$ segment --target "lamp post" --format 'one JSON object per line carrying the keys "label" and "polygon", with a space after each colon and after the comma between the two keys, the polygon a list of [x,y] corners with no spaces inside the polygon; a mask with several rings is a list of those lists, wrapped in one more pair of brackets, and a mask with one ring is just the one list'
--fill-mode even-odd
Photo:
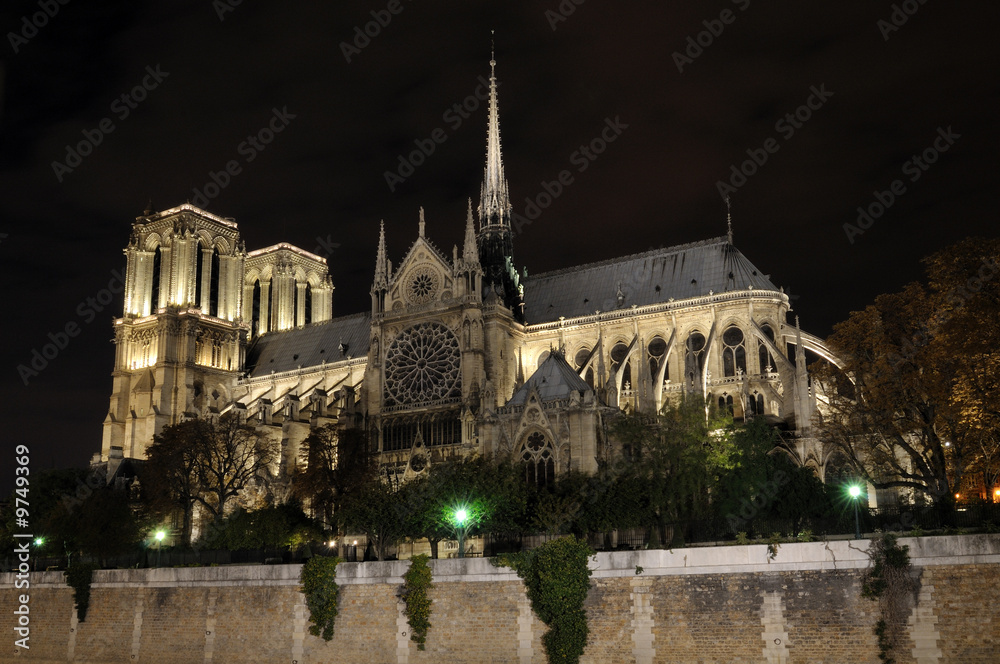
{"label": "lamp post", "polygon": [[40,554],[41,549],[44,543],[44,537],[39,537],[34,540],[35,554],[32,560],[33,569],[37,571],[37,564],[38,558]]}
{"label": "lamp post", "polygon": [[157,541],[157,567],[161,566],[160,565],[160,558],[161,544],[166,535],[165,531],[161,530],[156,532],[155,537]]}
{"label": "lamp post", "polygon": [[857,485],[850,486],[848,491],[854,503],[855,525],[855,539],[861,539],[861,535],[859,519],[859,512],[858,503],[861,493],[861,488]]}
{"label": "lamp post", "polygon": [[460,508],[455,511],[454,518],[456,525],[458,537],[458,558],[464,558],[465,552],[465,538],[468,525],[468,511],[464,508]]}

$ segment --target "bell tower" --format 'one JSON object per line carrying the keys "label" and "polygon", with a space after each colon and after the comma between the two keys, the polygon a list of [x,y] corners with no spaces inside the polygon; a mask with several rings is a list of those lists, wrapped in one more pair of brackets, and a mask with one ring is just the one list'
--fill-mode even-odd
{"label": "bell tower", "polygon": [[188,204],[157,213],[150,211],[136,219],[126,253],[126,271],[123,316],[114,321],[115,365],[113,373],[113,391],[104,427],[101,460],[120,454],[127,458],[144,458],[146,446],[162,428],[188,417],[207,416],[228,404],[244,360],[248,330],[243,321],[243,277],[246,252],[235,222],[211,214]]}

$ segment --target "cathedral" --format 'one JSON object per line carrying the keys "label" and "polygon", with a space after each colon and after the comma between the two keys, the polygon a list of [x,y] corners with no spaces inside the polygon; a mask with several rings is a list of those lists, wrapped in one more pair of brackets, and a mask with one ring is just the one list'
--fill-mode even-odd
{"label": "cathedral", "polygon": [[[790,298],[733,245],[733,234],[531,276],[515,270],[511,206],[501,151],[496,77],[491,71],[485,168],[477,210],[469,200],[463,245],[443,252],[426,233],[423,209],[413,238],[372,237],[374,264],[370,311],[333,317],[331,279],[326,259],[286,243],[248,252],[236,223],[188,204],[136,218],[127,248],[124,312],[114,323],[115,361],[112,392],[100,456],[111,474],[125,459],[140,459],[163,427],[191,418],[234,413],[281,441],[283,473],[294,467],[300,445],[312,428],[329,424],[364,428],[385,473],[399,480],[414,476],[441,459],[474,453],[506,455],[520,462],[539,485],[568,470],[592,472],[616,451],[605,424],[619,411],[653,413],[687,391],[730,410],[737,421],[759,416],[784,429],[791,454],[823,476],[826,460],[811,432],[812,417],[822,399],[810,385],[805,352],[836,362],[822,340],[789,323]],[[410,244],[404,255],[389,253],[394,243]]]}

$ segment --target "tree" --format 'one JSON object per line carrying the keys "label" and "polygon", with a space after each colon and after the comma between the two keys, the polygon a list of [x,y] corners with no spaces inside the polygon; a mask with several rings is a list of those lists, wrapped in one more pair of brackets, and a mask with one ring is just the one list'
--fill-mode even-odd
{"label": "tree", "polygon": [[732,441],[735,449],[732,465],[721,472],[712,492],[713,510],[716,516],[726,518],[736,532],[749,530],[747,524],[756,518],[794,519],[793,529],[799,532],[803,520],[825,517],[832,512],[833,503],[827,489],[811,469],[797,465],[780,446],[777,432],[762,418],[756,418],[735,430]]}
{"label": "tree", "polygon": [[[732,467],[734,450],[731,438],[731,416],[716,411],[713,402],[687,396],[675,403],[668,403],[654,421],[650,421],[639,415],[623,415],[613,426],[613,435],[623,443],[628,463],[624,472],[643,483],[649,503],[647,514],[652,523],[651,543],[658,546],[660,534],[670,522],[683,524],[693,519],[706,516],[710,508],[709,490],[721,471]],[[682,536],[683,527],[675,530],[675,538]]]}
{"label": "tree", "polygon": [[300,467],[293,479],[294,495],[301,500],[308,503],[314,515],[327,524],[333,524],[336,513],[343,507],[346,497],[374,478],[376,474],[374,460],[368,452],[366,433],[360,429],[341,430],[335,424],[329,424],[312,431],[302,444],[300,451]]}
{"label": "tree", "polygon": [[186,546],[191,544],[192,519],[194,507],[200,488],[198,473],[200,448],[198,441],[211,437],[210,423],[204,420],[190,420],[166,427],[154,437],[154,443],[147,448],[147,459],[139,471],[140,487],[151,513],[163,518],[177,510],[182,514],[181,543]]}
{"label": "tree", "polygon": [[196,470],[200,489],[196,497],[197,501],[219,522],[225,514],[227,504],[258,480],[270,476],[269,467],[277,459],[279,452],[278,443],[253,427],[243,423],[235,416],[225,415],[215,423],[211,423],[203,430],[206,435],[197,436]]}
{"label": "tree", "polygon": [[190,543],[191,519],[194,503],[201,504],[217,523],[225,516],[229,504],[258,481],[270,476],[269,467],[277,459],[279,448],[277,442],[231,415],[225,415],[216,422],[209,420],[192,420],[165,427],[148,450],[148,459],[141,477],[148,501],[153,509],[162,514],[175,507],[183,512],[182,542]]}
{"label": "tree", "polygon": [[407,517],[408,507],[404,500],[404,494],[391,485],[383,478],[377,477],[347,497],[343,508],[340,513],[340,519],[344,528],[350,531],[363,533],[372,547],[376,557],[380,561],[386,558],[390,549],[405,537],[407,529]]}
{"label": "tree", "polygon": [[474,457],[451,459],[431,465],[426,472],[400,487],[408,507],[407,536],[428,539],[433,559],[438,556],[438,543],[444,539],[458,537],[454,515],[458,508],[466,509],[467,517],[464,527],[468,536],[486,532],[508,532],[523,529],[528,489],[521,474],[516,467],[508,462],[490,457]]}
{"label": "tree", "polygon": [[828,365],[817,367],[816,376],[828,389],[830,412],[821,425],[822,439],[843,451],[853,465],[877,488],[904,488],[946,510],[954,505],[954,492],[970,469],[982,468],[986,481],[996,481],[993,471],[999,454],[997,433],[1000,419],[997,403],[1000,368],[1000,240],[966,240],[925,259],[929,284],[909,283],[901,292],[882,295],[863,311],[852,313],[847,321],[838,324],[828,342],[844,362],[843,373]]}

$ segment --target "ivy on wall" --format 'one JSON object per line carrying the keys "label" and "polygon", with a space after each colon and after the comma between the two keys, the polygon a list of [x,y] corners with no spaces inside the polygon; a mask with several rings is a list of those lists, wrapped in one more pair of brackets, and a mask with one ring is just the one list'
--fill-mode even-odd
{"label": "ivy on wall", "polygon": [[399,594],[406,606],[405,613],[411,631],[410,640],[416,642],[419,650],[425,650],[426,636],[431,625],[429,618],[431,611],[431,601],[428,595],[428,590],[433,587],[431,583],[432,575],[428,564],[429,556],[425,554],[420,554],[412,557],[410,566],[404,577],[404,584]]}
{"label": "ivy on wall", "polygon": [[862,596],[879,603],[880,617],[874,628],[874,632],[878,639],[879,659],[885,664],[895,664],[893,653],[903,633],[910,594],[914,589],[907,546],[900,546],[895,536],[890,534],[883,534],[873,538],[868,549],[869,565],[862,577]]}
{"label": "ivy on wall", "polygon": [[89,605],[92,578],[92,574],[96,567],[92,564],[75,563],[69,566],[65,573],[67,585],[74,589],[74,601],[77,612],[77,617],[79,622],[84,622]]}
{"label": "ivy on wall", "polygon": [[339,588],[335,579],[337,565],[341,562],[341,558],[314,556],[303,565],[300,575],[301,589],[306,598],[306,603],[309,610],[310,633],[315,636],[320,636],[327,641],[332,640],[334,633],[334,625],[338,612]]}
{"label": "ivy on wall", "polygon": [[499,556],[494,564],[512,568],[525,583],[533,612],[550,628],[542,638],[549,664],[577,664],[585,648],[589,632],[584,605],[590,585],[591,571],[588,566],[588,560],[594,553],[584,540],[578,540],[573,535],[553,540],[527,552]]}

